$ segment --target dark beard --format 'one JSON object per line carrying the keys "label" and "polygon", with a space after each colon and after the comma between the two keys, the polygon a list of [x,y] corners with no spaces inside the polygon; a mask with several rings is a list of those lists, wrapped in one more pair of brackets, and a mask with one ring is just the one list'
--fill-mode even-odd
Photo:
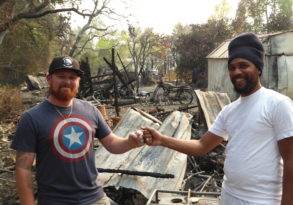
{"label": "dark beard", "polygon": [[234,81],[232,81],[232,82],[234,89],[238,94],[243,95],[247,95],[251,93],[256,87],[257,85],[257,81],[253,81],[252,79],[245,77],[245,79],[246,83],[244,87],[239,88],[235,86]]}
{"label": "dark beard", "polygon": [[49,95],[51,95],[57,99],[61,101],[68,101],[74,98],[77,94],[78,90],[76,89],[71,89],[70,87],[70,92],[65,94],[61,92],[62,87],[59,87],[57,91],[53,89],[50,86],[49,88]]}

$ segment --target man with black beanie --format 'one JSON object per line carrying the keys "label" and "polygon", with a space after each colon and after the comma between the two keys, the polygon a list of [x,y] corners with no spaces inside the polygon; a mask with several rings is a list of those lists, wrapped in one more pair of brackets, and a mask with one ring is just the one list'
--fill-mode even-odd
{"label": "man with black beanie", "polygon": [[222,186],[221,201],[220,205],[291,205],[293,202],[293,127],[293,103],[291,99],[279,93],[261,86],[260,78],[264,64],[264,49],[260,40],[254,33],[245,33],[238,36],[231,41],[228,47],[229,58],[228,61],[228,69],[230,78],[235,89],[240,95],[239,99],[224,107],[209,130],[198,140],[181,140],[163,135],[152,128],[144,128],[144,137],[153,138],[146,144],[154,146],[164,146],[189,155],[203,155],[210,151],[225,140],[229,141],[226,147],[226,157],[224,167],[224,178]]}

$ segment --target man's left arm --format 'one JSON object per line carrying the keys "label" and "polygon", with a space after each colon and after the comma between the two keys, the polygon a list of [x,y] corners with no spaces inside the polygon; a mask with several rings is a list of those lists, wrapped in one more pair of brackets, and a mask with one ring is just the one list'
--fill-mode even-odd
{"label": "man's left arm", "polygon": [[278,142],[279,150],[282,157],[284,166],[283,167],[283,188],[282,201],[281,205],[288,205],[292,204],[293,200],[293,196],[292,192],[293,188],[293,142],[293,136],[291,136],[291,137],[283,139],[279,141]]}

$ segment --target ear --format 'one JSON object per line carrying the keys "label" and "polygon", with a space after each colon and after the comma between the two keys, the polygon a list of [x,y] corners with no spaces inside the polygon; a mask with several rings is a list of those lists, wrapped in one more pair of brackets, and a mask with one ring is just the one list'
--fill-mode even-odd
{"label": "ear", "polygon": [[51,80],[52,77],[53,76],[48,73],[46,73],[46,79],[47,81]]}

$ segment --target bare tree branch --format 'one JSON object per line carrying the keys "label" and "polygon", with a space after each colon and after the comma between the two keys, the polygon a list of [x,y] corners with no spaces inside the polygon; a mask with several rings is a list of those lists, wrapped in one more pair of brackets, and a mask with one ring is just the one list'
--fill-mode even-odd
{"label": "bare tree branch", "polygon": [[77,52],[72,56],[74,57],[79,56],[77,55],[81,54],[82,51],[85,50],[86,45],[95,38],[99,38],[103,37],[112,33],[113,32],[107,32],[101,35],[98,35],[96,34],[88,38],[81,47],[76,47],[79,48],[78,52]]}
{"label": "bare tree branch", "polygon": [[92,29],[98,31],[106,31],[111,27],[109,26],[105,28],[98,28],[94,26],[89,26],[88,29]]}
{"label": "bare tree branch", "polygon": [[[92,13],[86,13],[82,11],[81,11],[77,8],[71,7],[71,8],[49,9],[44,11],[44,9],[50,6],[51,0],[44,0],[43,2],[38,5],[37,6],[32,4],[32,2],[28,2],[30,9],[24,8],[24,10],[6,21],[1,22],[0,25],[0,45],[4,37],[8,32],[9,28],[14,25],[18,22],[23,19],[29,19],[38,18],[51,14],[59,13],[64,12],[74,12],[84,17],[89,17],[89,18],[88,24],[86,24],[84,31],[80,34],[83,34],[88,28],[85,28],[88,26],[89,26],[93,19],[94,18],[100,15],[109,14],[114,13],[111,9],[107,7],[109,0],[104,0],[100,8],[98,8],[98,6],[99,0],[95,0],[95,5],[94,9]],[[0,0],[0,8],[6,2],[10,2],[7,0]]]}
{"label": "bare tree branch", "polygon": [[[72,48],[69,53],[69,56],[74,56],[74,52],[75,53],[79,43],[81,41],[82,37],[86,31],[90,29],[94,29],[96,30],[94,26],[91,25],[92,22],[94,18],[98,16],[103,14],[104,12],[105,11],[109,9],[107,6],[109,0],[104,0],[100,8],[99,9],[99,5],[98,7],[99,2],[100,1],[96,0],[94,2],[94,8],[90,16],[89,17],[87,22],[79,32],[72,47]],[[107,30],[103,30],[101,31],[105,31]],[[100,31],[100,29],[97,30]]]}

